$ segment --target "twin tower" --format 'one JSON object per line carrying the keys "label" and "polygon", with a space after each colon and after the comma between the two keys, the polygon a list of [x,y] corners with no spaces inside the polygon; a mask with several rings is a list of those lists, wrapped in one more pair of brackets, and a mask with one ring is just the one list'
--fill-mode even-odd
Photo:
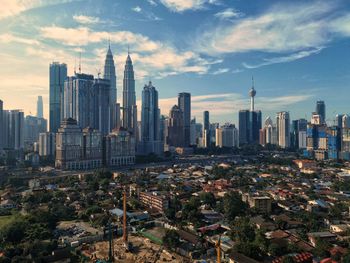
{"label": "twin tower", "polygon": [[[123,93],[122,98],[123,102],[122,111],[122,122],[121,126],[136,136],[137,132],[137,108],[136,103],[135,84],[134,71],[132,61],[128,50],[128,53],[124,69],[123,86]],[[112,119],[111,123],[113,128],[119,127],[120,113],[120,108],[117,102],[117,81],[116,72],[113,55],[109,44],[107,54],[105,59],[104,70],[104,78],[110,80],[110,100],[112,105]]]}

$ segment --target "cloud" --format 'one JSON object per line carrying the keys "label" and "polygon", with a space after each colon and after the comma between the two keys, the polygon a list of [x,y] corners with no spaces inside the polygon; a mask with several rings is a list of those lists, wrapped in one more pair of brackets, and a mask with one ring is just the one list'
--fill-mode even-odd
{"label": "cloud", "polygon": [[222,20],[224,20],[234,18],[242,17],[244,14],[240,12],[233,8],[228,8],[224,10],[215,14],[214,16]]}
{"label": "cloud", "polygon": [[157,3],[153,0],[147,0],[148,3],[153,6],[157,6]]}
{"label": "cloud", "polygon": [[216,75],[217,75],[229,72],[231,70],[228,68],[220,68],[218,69],[211,74]]}
{"label": "cloud", "polygon": [[36,40],[22,37],[15,36],[12,34],[7,33],[3,34],[0,34],[0,42],[3,43],[9,43],[16,42],[21,44],[32,45],[40,45],[40,42]]}
{"label": "cloud", "polygon": [[70,2],[75,0],[3,0],[1,1],[0,16],[0,20],[9,17],[20,14],[21,13],[28,10],[39,7],[57,4]]}
{"label": "cloud", "polygon": [[263,58],[264,62],[256,64],[251,64],[244,62],[243,65],[244,67],[249,69],[262,67],[263,66],[280,63],[292,62],[292,61],[300,59],[307,57],[311,55],[320,53],[321,51],[324,47],[319,47],[317,48],[316,48],[309,50],[302,51],[285,56],[280,57],[268,58],[264,59]]}
{"label": "cloud", "polygon": [[174,12],[183,12],[189,10],[197,10],[202,9],[204,8],[206,4],[215,4],[218,2],[215,0],[160,0],[161,3],[169,9]]}
{"label": "cloud", "polygon": [[349,24],[350,18],[341,14],[335,17],[334,12],[336,6],[335,2],[325,1],[314,1],[296,5],[287,4],[283,4],[276,5],[267,11],[259,15],[246,17],[235,20],[228,24],[220,24],[211,29],[205,31],[195,44],[201,52],[214,55],[228,53],[257,51],[275,53],[296,52],[313,48],[324,46],[337,36],[349,36],[350,32]]}
{"label": "cloud", "polygon": [[135,6],[137,7],[132,8],[133,11],[139,13],[142,11],[141,7],[139,6]]}
{"label": "cloud", "polygon": [[95,24],[101,21],[100,20],[98,17],[96,17],[82,15],[74,15],[73,18],[75,21],[81,24]]}

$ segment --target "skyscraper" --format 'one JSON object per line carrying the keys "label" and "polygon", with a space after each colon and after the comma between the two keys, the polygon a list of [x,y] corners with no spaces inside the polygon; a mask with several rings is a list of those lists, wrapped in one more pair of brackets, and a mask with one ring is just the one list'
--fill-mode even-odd
{"label": "skyscraper", "polygon": [[184,130],[183,127],[183,114],[181,109],[176,105],[174,105],[171,109],[169,114],[168,125],[168,130],[167,145],[175,147],[182,147],[183,145],[183,134]]}
{"label": "skyscraper", "polygon": [[160,128],[160,110],[158,104],[158,93],[156,89],[150,81],[148,85],[145,85],[142,94],[142,100],[141,123],[141,141],[140,146],[138,150],[143,154],[155,153],[159,155],[163,153],[163,146],[161,141]]}
{"label": "skyscraper", "polygon": [[110,96],[109,94],[110,100],[110,120],[111,130],[117,127],[117,117],[120,113],[115,111],[119,110],[114,106],[117,102],[117,98],[116,77],[116,73],[113,56],[111,49],[110,44],[109,45],[108,50],[106,55],[104,67],[104,79],[108,79],[110,82]]}
{"label": "skyscraper", "polygon": [[4,121],[3,119],[4,125],[4,134],[3,138],[5,138],[5,141],[4,148],[8,148],[16,150],[19,150],[24,148],[24,113],[20,110],[8,110],[4,111]]}
{"label": "skyscraper", "polygon": [[49,72],[50,76],[49,77],[50,88],[49,95],[49,113],[50,123],[49,128],[51,132],[56,132],[60,126],[61,119],[63,115],[63,111],[62,104],[63,106],[64,87],[64,83],[67,76],[67,68],[66,64],[61,64],[58,62],[54,62],[50,65]]}
{"label": "skyscraper", "polygon": [[181,109],[183,113],[184,137],[184,147],[189,147],[190,145],[190,133],[191,113],[191,95],[192,94],[183,92],[178,94],[178,105],[180,109]]}
{"label": "skyscraper", "polygon": [[342,127],[342,122],[343,114],[337,114],[335,118],[335,124],[337,127],[341,129]]}
{"label": "skyscraper", "polygon": [[238,145],[238,131],[233,124],[226,123],[224,126],[216,128],[216,146],[221,148],[224,147],[237,147]]}
{"label": "skyscraper", "polygon": [[43,118],[43,101],[42,96],[38,96],[37,103],[37,113],[36,117],[41,118]]}
{"label": "skyscraper", "polygon": [[94,107],[93,103],[95,99],[93,91],[93,83],[94,79],[93,75],[84,74],[80,73],[76,73],[75,76],[68,77],[65,82],[64,87],[63,119],[71,118],[77,121],[78,125],[82,128],[89,127],[98,128],[94,126]]}
{"label": "skyscraper", "polygon": [[278,141],[278,145],[283,148],[289,148],[290,146],[290,119],[289,112],[284,112],[286,111],[277,113],[276,120],[277,125]]}
{"label": "skyscraper", "polygon": [[209,111],[204,111],[203,114],[203,134],[202,132],[203,140],[203,146],[206,147],[210,147],[210,126],[209,115]]}
{"label": "skyscraper", "polygon": [[317,101],[316,106],[316,112],[320,117],[320,121],[321,123],[325,123],[326,121],[326,109],[325,102],[323,101]]}
{"label": "skyscraper", "polygon": [[137,138],[137,108],[136,104],[135,85],[134,73],[132,61],[130,57],[129,52],[127,57],[124,71],[123,88],[123,127],[130,132]]}
{"label": "skyscraper", "polygon": [[[96,79],[93,81],[92,92],[93,96],[92,97],[93,102],[92,109],[93,119],[92,117],[93,123],[90,123],[90,127],[99,130],[104,137],[112,130],[111,120],[112,121],[111,115],[112,113],[111,109],[116,104],[111,105],[112,101],[111,102],[110,89],[110,81],[107,79]],[[114,122],[115,126],[116,124],[115,120]],[[116,118],[113,119],[116,120]]]}
{"label": "skyscraper", "polygon": [[259,132],[262,126],[262,115],[261,111],[255,109],[255,101],[256,91],[254,87],[254,81],[252,78],[252,87],[249,92],[250,100],[250,110],[239,110],[239,145],[250,144],[258,144],[260,135]]}

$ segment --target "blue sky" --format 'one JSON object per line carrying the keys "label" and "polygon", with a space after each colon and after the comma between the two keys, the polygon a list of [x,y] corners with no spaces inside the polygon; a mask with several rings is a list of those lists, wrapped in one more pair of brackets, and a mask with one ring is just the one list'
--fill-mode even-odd
{"label": "blue sky", "polygon": [[35,114],[36,97],[41,94],[44,98],[46,117],[48,110],[48,64],[53,61],[67,62],[69,74],[73,74],[75,62],[82,53],[82,71],[96,75],[101,70],[109,38],[117,65],[118,99],[121,103],[123,68],[129,44],[136,76],[136,89],[138,101],[144,84],[151,80],[159,91],[162,114],[167,114],[171,106],[176,103],[177,93],[185,91],[192,94],[192,114],[201,122],[203,110],[210,110],[212,122],[237,122],[237,111],[249,107],[248,92],[251,86],[251,77],[254,76],[257,93],[256,108],[261,109],[264,116],[275,116],[276,111],[289,110],[292,118],[309,117],[319,99],[326,101],[328,118],[332,119],[335,113],[349,113],[350,59],[350,4],[347,0],[321,1],[285,0],[281,1],[239,0],[45,0],[2,0],[0,12],[0,97],[4,102],[7,109],[19,108]]}

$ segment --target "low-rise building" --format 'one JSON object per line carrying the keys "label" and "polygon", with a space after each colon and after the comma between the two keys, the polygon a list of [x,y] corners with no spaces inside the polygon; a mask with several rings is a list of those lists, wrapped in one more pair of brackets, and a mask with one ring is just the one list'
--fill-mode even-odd
{"label": "low-rise building", "polygon": [[150,208],[153,209],[157,210],[159,212],[164,213],[165,210],[169,208],[169,202],[168,198],[164,195],[160,194],[157,192],[141,192],[139,196],[139,199],[141,203]]}

